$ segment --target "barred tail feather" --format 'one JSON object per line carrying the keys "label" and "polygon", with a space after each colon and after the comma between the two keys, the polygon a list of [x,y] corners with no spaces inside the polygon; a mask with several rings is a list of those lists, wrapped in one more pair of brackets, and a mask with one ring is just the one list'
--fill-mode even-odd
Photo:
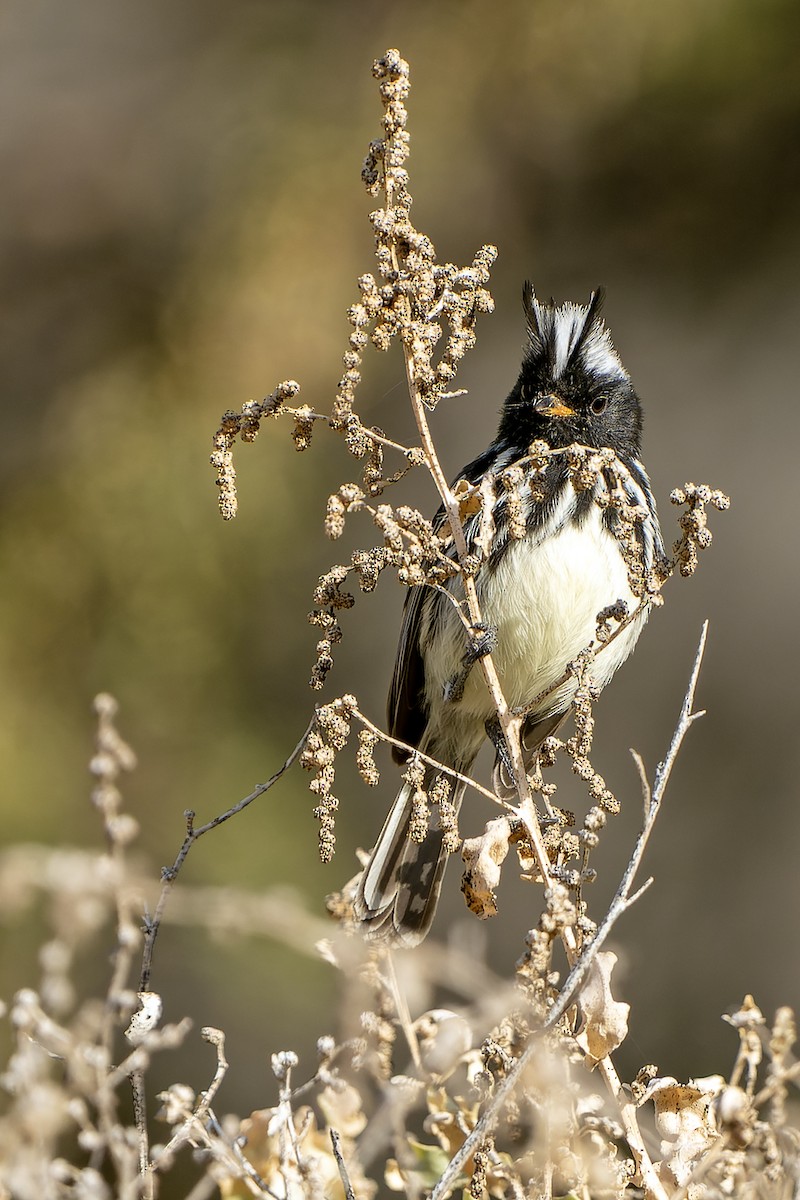
{"label": "barred tail feather", "polygon": [[[354,902],[355,913],[367,937],[403,947],[413,947],[424,939],[432,923],[440,893],[448,854],[443,845],[443,836],[435,807],[430,810],[428,830],[422,842],[413,841],[409,838],[413,793],[412,785],[405,784],[394,802],[361,878]],[[451,797],[457,812],[460,806],[466,785],[457,784]]]}

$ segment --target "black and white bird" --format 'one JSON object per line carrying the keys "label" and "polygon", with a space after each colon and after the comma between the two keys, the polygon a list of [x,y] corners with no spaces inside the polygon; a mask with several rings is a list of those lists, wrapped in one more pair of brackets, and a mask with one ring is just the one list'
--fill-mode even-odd
{"label": "black and white bird", "polygon": [[[512,536],[504,489],[496,488],[493,541],[474,579],[482,616],[491,634],[492,657],[509,707],[523,710],[537,701],[524,722],[524,746],[528,763],[568,714],[576,687],[575,676],[563,680],[566,666],[595,640],[598,614],[621,600],[633,617],[598,654],[590,667],[595,688],[602,689],[633,650],[649,611],[633,590],[617,527],[618,509],[603,502],[616,479],[621,481],[628,501],[642,510],[636,529],[638,558],[647,572],[663,557],[663,544],[648,476],[639,458],[642,421],[641,404],[600,315],[602,291],[593,292],[588,305],[541,303],[527,283],[522,294],[528,327],[528,342],[517,382],[504,403],[496,439],[456,477],[476,486],[488,475],[496,478],[517,462],[530,463],[530,445],[539,439],[555,450],[575,444],[614,451],[612,469],[598,473],[593,486],[581,491],[573,487],[563,455],[555,455],[536,479],[535,498],[531,493],[529,471],[518,490],[524,517],[524,536]],[[422,584],[409,590],[388,702],[388,729],[393,737],[463,774],[468,772],[497,716],[479,664],[464,672],[469,659],[464,625],[452,603],[437,589]],[[424,841],[408,839],[414,788],[406,782],[394,802],[358,886],[354,913],[367,936],[413,947],[426,935],[433,919],[448,855],[433,805]],[[468,548],[477,549],[480,515],[464,522]],[[451,796],[457,811],[465,788],[457,782]],[[429,787],[437,772],[427,766],[424,788]],[[458,577],[447,585],[462,598]],[[441,510],[435,522],[441,527],[445,519]],[[394,753],[400,763],[409,755]]]}

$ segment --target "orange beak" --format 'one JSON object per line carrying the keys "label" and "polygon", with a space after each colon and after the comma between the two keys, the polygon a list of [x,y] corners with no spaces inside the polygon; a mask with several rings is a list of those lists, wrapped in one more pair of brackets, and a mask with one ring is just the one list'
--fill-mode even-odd
{"label": "orange beak", "polygon": [[569,416],[574,414],[574,410],[563,402],[560,398],[552,394],[548,394],[537,399],[534,404],[535,410],[540,414],[546,416]]}

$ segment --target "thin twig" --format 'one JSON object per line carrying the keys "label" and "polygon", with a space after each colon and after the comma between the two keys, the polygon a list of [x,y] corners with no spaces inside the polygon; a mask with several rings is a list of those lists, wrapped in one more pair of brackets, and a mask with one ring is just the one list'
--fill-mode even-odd
{"label": "thin twig", "polygon": [[221,1142],[230,1160],[218,1159],[232,1170],[239,1171],[243,1182],[254,1195],[266,1195],[278,1200],[276,1193],[268,1186],[244,1155],[238,1141],[233,1141],[224,1133],[211,1107],[212,1102],[224,1079],[229,1066],[225,1054],[225,1041],[223,1032],[213,1027],[204,1027],[201,1032],[203,1039],[216,1047],[217,1063],[214,1077],[206,1090],[199,1095],[197,1102],[168,1142],[148,1166],[144,1182],[148,1195],[154,1195],[154,1183],[156,1174],[167,1170],[171,1167],[177,1152],[186,1144],[207,1145],[214,1155],[219,1158],[209,1134],[212,1130],[216,1135],[218,1148]]}
{"label": "thin twig", "polygon": [[402,456],[407,457],[415,448],[401,444],[388,437],[384,433],[380,433],[374,428],[361,425],[361,431],[366,437],[376,443],[399,452]]}
{"label": "thin twig", "polygon": [[132,1092],[134,1120],[137,1132],[139,1173],[142,1180],[142,1194],[143,1200],[153,1200],[154,1194],[154,1182],[149,1167],[149,1136],[147,1126],[146,1091],[143,1071],[135,1071],[130,1074],[130,1083]]}
{"label": "thin twig", "polygon": [[315,713],[292,752],[278,771],[246,797],[202,826],[194,827],[195,812],[188,810],[185,814],[187,833],[173,865],[162,870],[162,888],[152,919],[148,920],[145,933],[143,957],[139,991],[144,992],[149,990],[154,947],[172,887],[194,843],[201,837],[244,810],[255,800],[273,787],[300,756],[316,720]]}
{"label": "thin twig", "polygon": [[[468,556],[468,548],[460,515],[459,502],[448,485],[436,452],[423,401],[415,382],[413,357],[409,348],[404,341],[403,346],[411,403],[429,469],[438,490],[450,527],[459,563],[463,566]],[[480,666],[507,746],[520,803],[523,807],[530,795],[520,740],[521,718],[513,714],[506,700],[491,653],[480,657]],[[532,805],[530,839],[539,872],[547,885],[551,882],[550,865],[545,845],[534,809]],[[474,578],[469,572],[462,570],[461,579],[472,628],[478,628],[483,621]]]}
{"label": "thin twig", "polygon": [[[644,824],[612,903],[594,938],[574,964],[542,1027],[533,1033],[526,1047],[507,1075],[497,1087],[475,1127],[452,1158],[433,1191],[431,1200],[442,1200],[474,1152],[493,1130],[500,1112],[532,1057],[539,1038],[555,1025],[575,1002],[599,950],[616,922],[650,884],[650,880],[633,895],[631,890],[660,807],[673,766],[685,735],[702,712],[693,712],[694,697],[707,637],[708,622],[704,622],[690,680],[675,731],[664,761],[658,765]],[[666,1200],[666,1194],[646,1153],[633,1106],[627,1102],[621,1105],[621,1113],[629,1146],[638,1159],[639,1168],[653,1195]],[[623,1088],[609,1057],[599,1064],[613,1095],[619,1097]]]}
{"label": "thin twig", "polygon": [[508,804],[474,779],[452,768],[425,754],[418,749],[386,733],[369,719],[359,708],[355,707],[351,709],[352,716],[362,723],[364,727],[372,732],[383,742],[408,753],[409,758],[415,756],[422,762],[432,767],[437,771],[465,784],[490,801],[510,811],[516,812],[516,806]]}
{"label": "thin twig", "polygon": [[340,1142],[340,1137],[337,1131],[331,1128],[330,1131],[330,1137],[334,1154],[345,1194],[347,1200],[356,1200],[355,1193],[349,1178],[346,1165],[341,1151]]}
{"label": "thin twig", "polygon": [[141,1070],[145,1071],[149,1066],[152,1054],[167,1049],[174,1049],[182,1045],[192,1026],[192,1018],[184,1017],[177,1022],[153,1029],[144,1035],[131,1051],[119,1063],[111,1069],[105,1078],[103,1086],[111,1090],[115,1089],[128,1077]]}
{"label": "thin twig", "polygon": [[[146,923],[142,964],[139,987],[139,993],[149,992],[155,943],[175,881],[194,843],[202,836],[239,813],[272,787],[294,763],[302,752],[316,719],[315,713],[298,743],[280,769],[263,784],[259,785],[250,795],[198,828],[194,826],[194,812],[190,810],[185,813],[187,833],[172,867],[162,870],[162,887],[153,916]],[[139,1142],[139,1168],[143,1183],[143,1200],[151,1200],[154,1195],[153,1168],[149,1161],[146,1096],[142,1072],[137,1069],[130,1073],[134,1102],[134,1116]],[[218,1057],[218,1073],[222,1061]],[[220,1055],[220,1043],[215,1043]]]}
{"label": "thin twig", "polygon": [[222,1030],[214,1027],[204,1027],[201,1031],[201,1038],[215,1047],[217,1054],[217,1065],[214,1077],[208,1087],[200,1096],[195,1112],[196,1117],[201,1120],[205,1118],[229,1068],[229,1064],[225,1055],[225,1036]]}
{"label": "thin twig", "polygon": [[680,719],[665,759],[656,768],[652,802],[659,806],[683,739],[691,724],[699,718],[705,715],[705,710],[692,711],[694,698],[707,639],[709,621],[703,623],[689,686],[682,706]]}

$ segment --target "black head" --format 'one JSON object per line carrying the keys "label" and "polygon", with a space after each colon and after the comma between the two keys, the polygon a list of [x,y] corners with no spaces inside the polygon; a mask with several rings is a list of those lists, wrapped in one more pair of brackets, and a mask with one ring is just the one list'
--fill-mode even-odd
{"label": "black head", "polygon": [[533,440],[542,439],[555,448],[576,442],[595,447],[610,447],[624,459],[639,456],[642,419],[640,403],[599,313],[604,294],[601,288],[593,293],[587,305],[538,302],[528,281],[523,290],[523,302],[528,323],[529,341],[517,383],[504,404],[498,437],[524,451]]}

